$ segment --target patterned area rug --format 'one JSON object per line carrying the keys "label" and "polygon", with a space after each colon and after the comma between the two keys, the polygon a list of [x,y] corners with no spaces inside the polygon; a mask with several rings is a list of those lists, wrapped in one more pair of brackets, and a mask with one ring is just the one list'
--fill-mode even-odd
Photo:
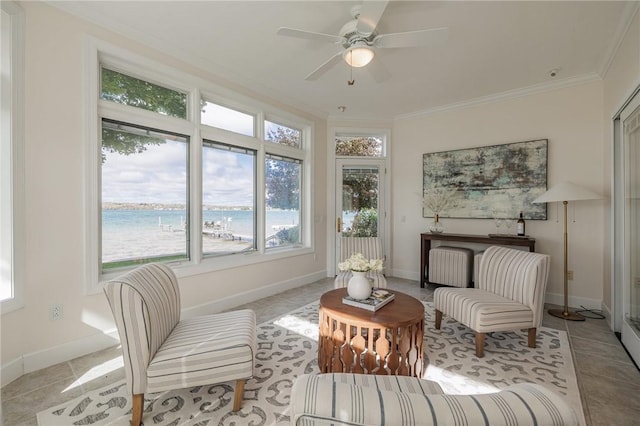
{"label": "patterned area rug", "polygon": [[[270,322],[258,325],[255,377],[247,381],[241,411],[231,412],[234,382],[226,383],[145,395],[145,409],[143,419],[144,425],[185,426],[239,425],[289,425],[288,406],[291,386],[296,376],[305,373],[317,373],[317,303],[312,303]],[[433,329],[433,305],[425,302],[426,312],[425,341],[426,369],[425,378],[439,382],[446,393],[490,393],[514,383],[531,382],[542,384],[564,396],[583,420],[581,403],[566,332],[542,328],[538,336],[538,348],[533,349],[526,347],[526,333],[493,333],[486,338],[485,358],[476,358],[472,331],[447,317],[443,318],[441,331]],[[124,382],[119,382],[39,413],[38,424],[42,426],[73,425],[129,425],[131,404]]]}

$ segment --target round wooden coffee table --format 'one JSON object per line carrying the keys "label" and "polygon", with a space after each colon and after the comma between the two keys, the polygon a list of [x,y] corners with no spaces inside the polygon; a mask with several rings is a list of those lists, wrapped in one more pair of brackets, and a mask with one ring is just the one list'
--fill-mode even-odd
{"label": "round wooden coffee table", "polygon": [[319,327],[318,360],[321,373],[336,372],[347,372],[369,374],[414,376],[421,377],[423,373],[424,305],[418,300],[401,292],[391,291],[396,295],[393,301],[374,312],[344,304],[341,299],[348,294],[345,287],[327,292],[321,296],[319,311]]}

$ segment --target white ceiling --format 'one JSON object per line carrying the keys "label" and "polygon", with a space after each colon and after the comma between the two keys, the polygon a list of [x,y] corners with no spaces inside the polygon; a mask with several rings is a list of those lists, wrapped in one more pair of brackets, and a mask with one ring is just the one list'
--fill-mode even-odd
{"label": "white ceiling", "polygon": [[[341,27],[351,19],[350,8],[362,2],[300,1],[76,1],[52,2],[55,6],[90,20],[133,39],[263,94],[316,114],[335,117],[389,119],[402,115],[431,110],[527,88],[585,80],[602,75],[637,2],[591,1],[521,1],[499,2],[467,1],[390,1],[376,29],[382,34],[448,26],[449,36],[446,43],[417,48],[378,49],[374,60],[368,67],[353,70],[354,86],[347,86],[351,70],[343,61],[315,81],[304,81],[305,77],[342,48],[329,43],[278,36],[276,31],[283,26],[337,35]],[[384,66],[392,77],[377,83],[368,70],[374,66]],[[555,68],[561,69],[555,78],[549,77],[549,71]],[[340,105],[347,106],[344,113],[337,111]]]}

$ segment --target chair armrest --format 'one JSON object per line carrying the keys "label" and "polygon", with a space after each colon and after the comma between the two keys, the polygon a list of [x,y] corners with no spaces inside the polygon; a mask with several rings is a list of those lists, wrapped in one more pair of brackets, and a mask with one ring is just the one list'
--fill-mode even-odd
{"label": "chair armrest", "polygon": [[411,394],[389,391],[381,391],[373,387],[365,387],[326,380],[317,375],[308,375],[297,378],[291,393],[291,424],[295,426],[315,424],[376,425],[382,424],[433,425],[463,425],[474,424],[481,419],[483,424],[504,425],[507,418],[510,424],[566,425],[571,426],[579,424],[576,414],[559,396],[541,386],[533,384],[520,384],[511,386],[497,393],[472,395],[453,395],[437,394],[433,395]]}

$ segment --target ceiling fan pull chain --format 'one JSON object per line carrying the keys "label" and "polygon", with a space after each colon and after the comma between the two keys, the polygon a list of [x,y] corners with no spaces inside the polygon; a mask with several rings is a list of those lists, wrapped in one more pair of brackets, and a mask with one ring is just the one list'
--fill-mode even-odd
{"label": "ceiling fan pull chain", "polygon": [[[350,65],[350,80],[348,80],[348,86],[353,86],[355,82],[355,81],[353,78],[353,65]],[[352,51],[349,51],[349,54],[352,55]],[[350,59],[349,63],[352,64],[352,62]]]}

